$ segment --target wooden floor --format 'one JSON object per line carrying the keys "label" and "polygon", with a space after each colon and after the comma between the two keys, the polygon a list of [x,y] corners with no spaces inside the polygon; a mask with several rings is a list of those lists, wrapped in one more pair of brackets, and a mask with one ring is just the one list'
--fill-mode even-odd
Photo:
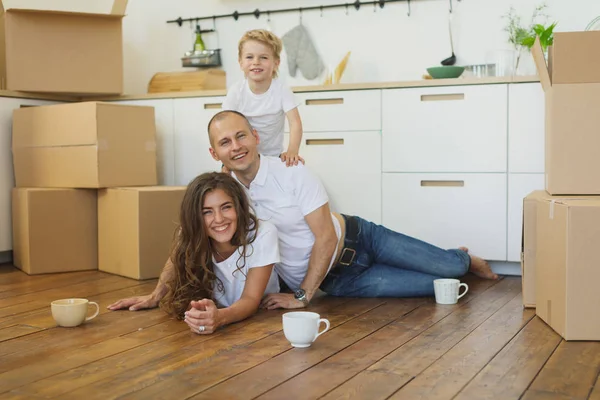
{"label": "wooden floor", "polygon": [[[331,329],[307,349],[293,349],[282,334],[281,311],[262,311],[252,318],[225,328],[210,336],[192,334],[185,323],[172,320],[159,310],[109,312],[105,307],[118,298],[147,293],[153,289],[155,281],[140,282],[94,271],[30,277],[9,265],[0,267],[0,399],[145,399],[328,399],[347,398],[382,399],[600,399],[600,386],[597,382],[600,368],[600,342],[565,342],[529,310],[522,308],[520,278],[508,277],[496,282],[483,281],[468,275],[469,292],[458,305],[439,306],[431,299],[360,299],[320,297],[309,307],[331,321]],[[50,313],[49,301],[69,297],[84,297],[101,304],[101,315],[77,328],[56,328]]]}

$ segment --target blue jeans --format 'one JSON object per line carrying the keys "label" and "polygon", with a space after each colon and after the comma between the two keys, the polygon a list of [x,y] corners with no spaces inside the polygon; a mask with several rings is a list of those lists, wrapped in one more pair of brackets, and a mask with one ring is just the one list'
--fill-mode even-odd
{"label": "blue jeans", "polygon": [[356,255],[350,265],[337,265],[332,268],[319,288],[329,295],[351,297],[418,297],[434,295],[433,280],[440,278],[457,278],[466,274],[470,266],[470,257],[465,251],[458,249],[445,250],[417,239],[396,232],[358,217],[354,217],[358,222],[358,239],[355,245]]}

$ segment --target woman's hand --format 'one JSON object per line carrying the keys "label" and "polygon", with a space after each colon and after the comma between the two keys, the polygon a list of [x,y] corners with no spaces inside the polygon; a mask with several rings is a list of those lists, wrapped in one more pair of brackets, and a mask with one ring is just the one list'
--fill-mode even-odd
{"label": "woman's hand", "polygon": [[199,334],[211,334],[217,330],[222,325],[219,310],[213,301],[209,299],[203,299],[199,301],[194,301],[190,302],[191,308],[185,312],[185,318],[184,320],[193,332]]}
{"label": "woman's hand", "polygon": [[107,309],[112,310],[116,310],[128,308],[131,311],[135,311],[143,309],[149,309],[157,307],[160,301],[152,294],[149,295],[132,297],[119,300],[111,305],[107,306]]}

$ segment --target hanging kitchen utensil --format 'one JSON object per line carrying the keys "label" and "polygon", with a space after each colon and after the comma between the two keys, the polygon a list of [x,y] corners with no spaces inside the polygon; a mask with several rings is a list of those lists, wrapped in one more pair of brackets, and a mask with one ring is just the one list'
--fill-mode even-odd
{"label": "hanging kitchen utensil", "polygon": [[450,12],[448,21],[449,33],[451,47],[452,55],[442,61],[441,60],[441,64],[445,66],[454,65],[456,61],[456,56],[454,52],[453,42],[452,31],[452,23],[451,25],[452,17],[452,12]]}

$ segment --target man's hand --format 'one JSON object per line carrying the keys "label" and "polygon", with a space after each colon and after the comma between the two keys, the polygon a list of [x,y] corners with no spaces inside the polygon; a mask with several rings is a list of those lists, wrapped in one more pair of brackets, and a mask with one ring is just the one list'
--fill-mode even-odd
{"label": "man's hand", "polygon": [[290,151],[281,154],[280,157],[283,162],[286,162],[286,166],[288,167],[294,165],[298,165],[299,160],[300,162],[305,163],[304,159],[297,154]]}
{"label": "man's hand", "polygon": [[265,308],[270,310],[279,308],[290,309],[304,308],[305,307],[303,302],[299,300],[295,299],[294,295],[289,293],[273,293],[265,296],[261,303],[261,308]]}
{"label": "man's hand", "polygon": [[[199,301],[193,301],[190,303],[191,307],[185,314],[185,322],[190,327],[191,331],[197,334],[211,334],[216,331],[217,328],[221,326],[221,322],[218,308],[212,300],[208,299],[203,299]],[[198,330],[201,326],[205,328],[202,330]]]}
{"label": "man's hand", "polygon": [[135,311],[143,309],[149,309],[157,307],[159,303],[159,300],[155,298],[151,293],[150,295],[133,297],[119,300],[111,305],[107,306],[107,309],[112,310],[116,310],[128,308],[131,311]]}

